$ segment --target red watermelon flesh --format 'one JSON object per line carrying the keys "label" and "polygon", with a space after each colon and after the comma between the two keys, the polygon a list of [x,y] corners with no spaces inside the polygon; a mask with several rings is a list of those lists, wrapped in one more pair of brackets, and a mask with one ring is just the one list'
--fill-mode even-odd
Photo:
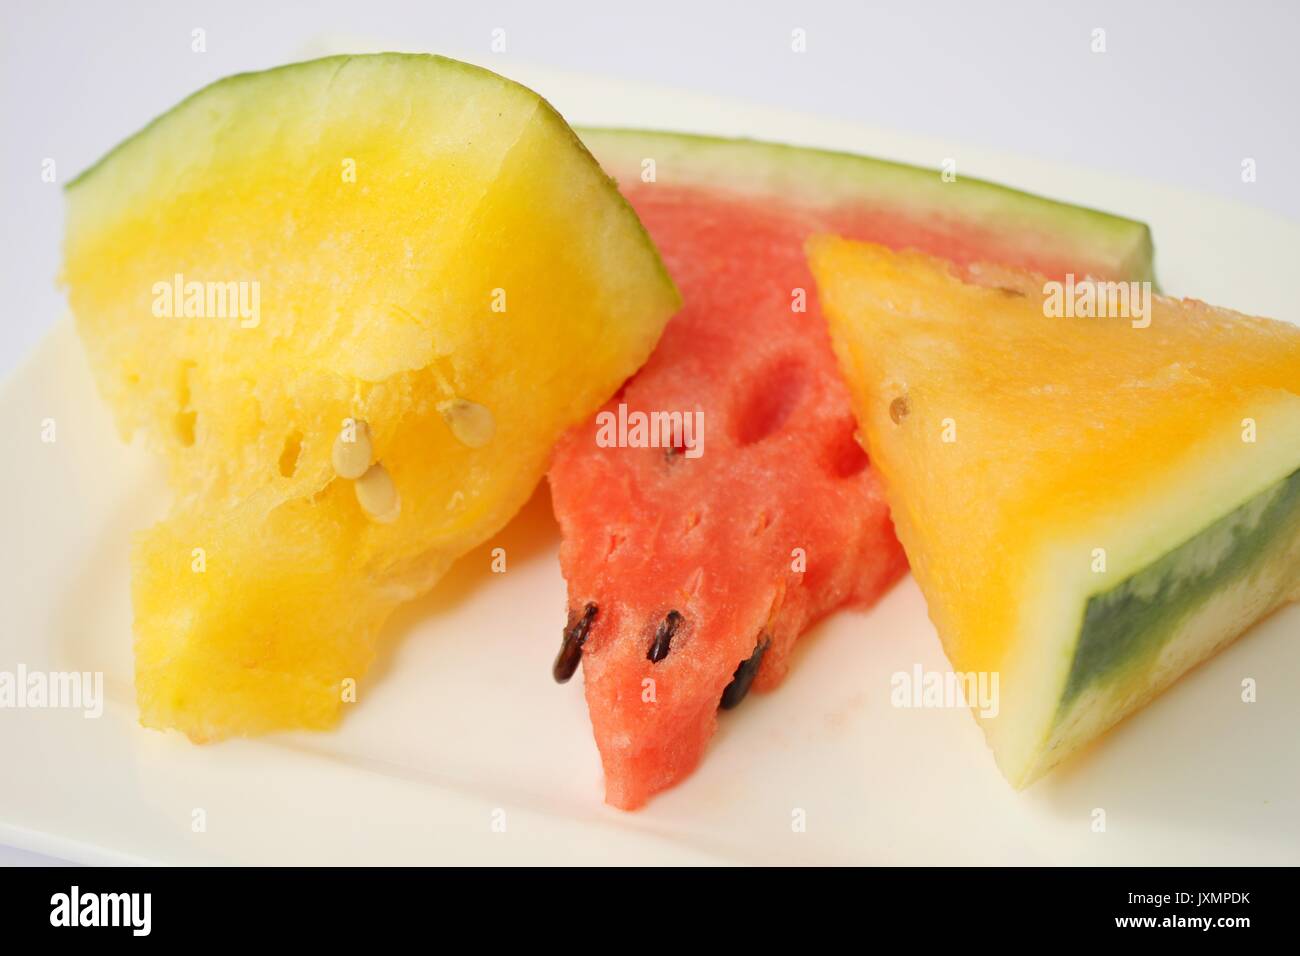
{"label": "red watermelon flesh", "polygon": [[[648,363],[593,420],[570,431],[557,446],[548,479],[563,538],[559,560],[568,586],[569,619],[555,677],[567,681],[580,659],[592,723],[605,774],[607,803],[629,810],[688,775],[699,762],[716,727],[718,706],[735,706],[750,688],[767,691],[783,679],[795,640],[820,618],[839,607],[871,605],[906,569],[878,479],[858,443],[847,391],[839,375],[803,252],[804,240],[821,231],[921,250],[966,262],[981,258],[1059,275],[1073,267],[1100,275],[1134,271],[1118,262],[1123,244],[1072,247],[1078,237],[1062,226],[1062,242],[1044,242],[998,231],[959,209],[944,218],[896,204],[845,201],[834,207],[771,190],[754,192],[755,175],[742,165],[772,163],[762,144],[732,143],[746,189],[716,182],[717,164],[692,163],[690,136],[662,141],[665,134],[589,133],[583,137],[614,174],[657,245],[684,301]],[[612,421],[637,422],[636,412],[703,413],[703,443],[685,449],[690,432],[675,434],[676,447],[607,447]],[[684,150],[671,179],[659,159],[657,182],[642,182],[630,160],[674,153],[670,146]],[[1008,191],[1017,203],[1055,205]]]}

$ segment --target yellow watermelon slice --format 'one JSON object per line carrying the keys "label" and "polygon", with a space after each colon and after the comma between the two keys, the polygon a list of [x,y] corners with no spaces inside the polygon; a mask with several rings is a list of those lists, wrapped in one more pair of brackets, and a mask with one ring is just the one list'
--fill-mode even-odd
{"label": "yellow watermelon slice", "polygon": [[64,282],[99,388],[112,406],[124,437],[140,431],[168,460],[177,498],[171,517],[139,537],[134,556],[137,687],[142,723],[183,731],[195,740],[331,723],[371,660],[376,633],[392,608],[432,586],[450,562],[498,530],[530,496],[558,434],[593,411],[646,358],[679,299],[638,219],[559,115],[535,93],[484,70],[434,56],[388,54],[324,59],[226,79],[204,89],[124,143],[69,186]]}
{"label": "yellow watermelon slice", "polygon": [[837,353],[875,466],[883,478],[895,525],[954,671],[1000,675],[996,714],[978,714],[1002,773],[1017,787],[1026,785],[1143,704],[1280,605],[1300,598],[1300,327],[1186,301],[1153,297],[1148,308],[1119,286],[1086,285],[978,266],[961,273],[945,262],[836,238],[820,238],[809,244],[810,258]]}

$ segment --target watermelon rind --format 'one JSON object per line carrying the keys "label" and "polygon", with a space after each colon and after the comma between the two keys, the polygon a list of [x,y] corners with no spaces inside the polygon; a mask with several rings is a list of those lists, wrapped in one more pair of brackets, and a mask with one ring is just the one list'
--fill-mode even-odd
{"label": "watermelon rind", "polygon": [[1000,236],[1015,236],[1023,246],[1072,262],[1087,262],[1096,276],[1155,282],[1154,247],[1150,228],[1145,223],[1083,206],[1066,203],[963,174],[947,182],[939,170],[845,152],[750,139],[731,139],[697,134],[623,128],[578,127],[577,133],[617,181],[640,177],[646,160],[653,160],[656,182],[735,192],[740,196],[781,198],[814,210],[856,205],[893,211],[961,229],[981,229]]}

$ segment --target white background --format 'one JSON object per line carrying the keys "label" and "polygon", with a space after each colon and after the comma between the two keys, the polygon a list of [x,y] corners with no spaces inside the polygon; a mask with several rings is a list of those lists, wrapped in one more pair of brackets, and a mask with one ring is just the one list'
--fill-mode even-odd
{"label": "white background", "polygon": [[[63,215],[60,185],[157,114],[214,78],[310,56],[351,37],[360,45],[440,52],[481,63],[509,75],[512,64],[529,63],[701,91],[1128,174],[1232,198],[1300,221],[1297,37],[1300,33],[1300,4],[1284,2],[873,3],[781,2],[716,3],[643,0],[638,4],[534,2],[419,3],[366,0],[298,4],[233,0],[217,3],[59,3],[6,0],[0,18],[0,127],[3,131],[0,260],[0,375],[8,374],[65,309],[56,284]],[[0,847],[0,863],[27,863],[40,858]],[[1243,184],[1240,167],[1246,157],[1256,160],[1257,182]],[[59,184],[40,181],[45,158],[55,159]],[[791,30],[806,30],[807,52],[791,52]],[[492,29],[505,29],[507,52],[491,52]],[[191,51],[193,29],[206,30],[206,53]],[[1105,29],[1106,52],[1092,53],[1093,30]]]}

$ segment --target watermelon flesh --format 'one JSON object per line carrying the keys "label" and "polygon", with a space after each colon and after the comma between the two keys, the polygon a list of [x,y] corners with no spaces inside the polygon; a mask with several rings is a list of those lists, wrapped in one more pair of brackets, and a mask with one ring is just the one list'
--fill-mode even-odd
{"label": "watermelon flesh", "polygon": [[[557,444],[548,478],[562,537],[560,560],[568,588],[568,619],[554,677],[564,682],[581,662],[590,716],[605,775],[607,803],[633,810],[695,769],[716,727],[719,710],[782,682],[795,641],[824,615],[844,606],[868,607],[907,570],[877,475],[859,444],[848,392],[835,362],[802,246],[810,234],[831,232],[901,247],[915,246],[959,262],[991,258],[1058,276],[1079,265],[1097,274],[1149,271],[1151,262],[1122,243],[1085,242],[1087,257],[1066,243],[993,239],[991,228],[848,199],[834,207],[788,194],[773,175],[767,191],[753,167],[820,161],[827,153],[722,141],[748,182],[744,189],[715,181],[717,163],[697,161],[721,142],[653,134],[587,133],[584,140],[620,184],[657,246],[685,301],[648,362],[593,420],[574,428]],[[636,432],[638,413],[702,414],[703,434]],[[657,182],[642,182],[636,156],[680,157]],[[627,422],[624,445],[610,445],[610,421]],[[1143,226],[1125,240],[1150,249]],[[1010,192],[1016,203],[1055,204]]]}

